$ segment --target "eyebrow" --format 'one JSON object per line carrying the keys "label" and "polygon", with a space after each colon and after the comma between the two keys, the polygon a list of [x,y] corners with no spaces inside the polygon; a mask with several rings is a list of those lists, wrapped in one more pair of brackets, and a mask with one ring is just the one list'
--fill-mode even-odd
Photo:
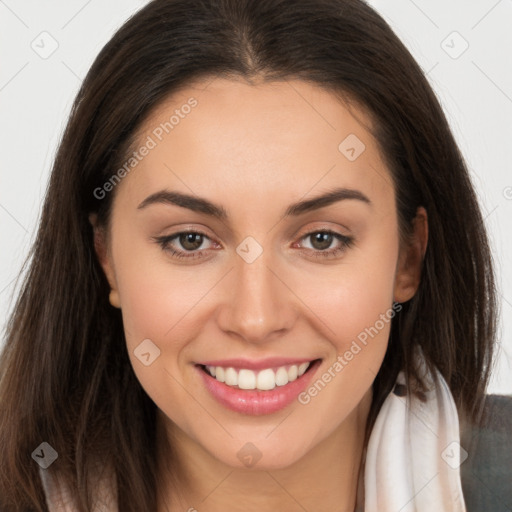
{"label": "eyebrow", "polygon": [[[169,204],[178,206],[216,218],[224,221],[228,219],[228,213],[223,207],[203,198],[179,192],[166,190],[161,190],[150,195],[139,204],[137,208],[142,209],[154,204]],[[372,204],[370,200],[366,195],[356,189],[336,188],[328,192],[307,200],[299,201],[290,205],[285,212],[285,217],[298,215],[325,207],[342,200],[357,200],[370,205]]]}

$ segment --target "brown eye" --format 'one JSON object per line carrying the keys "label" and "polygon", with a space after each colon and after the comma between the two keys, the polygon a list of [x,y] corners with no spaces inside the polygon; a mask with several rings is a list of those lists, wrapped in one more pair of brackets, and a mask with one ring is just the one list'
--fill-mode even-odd
{"label": "brown eye", "polygon": [[182,259],[192,259],[205,257],[205,253],[215,245],[209,237],[204,233],[193,231],[185,231],[171,235],[156,237],[153,240],[159,244],[164,251],[169,253],[173,258]]}
{"label": "brown eye", "polygon": [[331,245],[334,238],[332,234],[327,232],[319,232],[309,235],[311,238],[311,244],[313,248],[319,250],[323,250],[328,249]]}
{"label": "brown eye", "polygon": [[186,250],[191,251],[196,250],[202,245],[204,236],[198,233],[188,232],[190,233],[183,233],[179,235],[179,242],[182,247]]}
{"label": "brown eye", "polygon": [[301,237],[302,245],[307,256],[312,256],[322,258],[334,258],[341,255],[354,244],[354,237],[346,236],[336,232],[327,230],[322,230],[320,231],[313,231]]}

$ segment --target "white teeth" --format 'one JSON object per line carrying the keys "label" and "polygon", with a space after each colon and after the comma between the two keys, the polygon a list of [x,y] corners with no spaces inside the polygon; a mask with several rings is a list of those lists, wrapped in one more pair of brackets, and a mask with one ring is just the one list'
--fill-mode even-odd
{"label": "white teeth", "polygon": [[276,385],[281,386],[288,384],[288,373],[286,369],[287,368],[282,367],[277,370],[276,375],[275,382],[276,380]]}
{"label": "white teeth", "polygon": [[238,374],[234,368],[230,367],[225,370],[225,383],[228,385],[233,386],[237,386],[238,384]]}
{"label": "white teeth", "polygon": [[218,366],[206,366],[207,371],[218,381],[234,387],[238,386],[239,389],[250,390],[256,389],[261,390],[269,390],[273,389],[277,386],[283,386],[294,381],[305,373],[310,365],[310,361],[299,365],[283,366],[276,369],[268,368],[257,372],[247,369],[236,370],[232,367],[226,368]]}
{"label": "white teeth", "polygon": [[256,385],[256,376],[254,372],[250,370],[246,369],[241,369],[238,374],[238,385],[240,389],[255,389]]}
{"label": "white teeth", "polygon": [[210,369],[210,372],[217,380],[221,382],[225,382],[225,373],[224,368],[220,367],[216,367],[214,372],[212,373]]}
{"label": "white teeth", "polygon": [[260,390],[269,390],[273,389],[276,385],[276,381],[274,371],[271,369],[266,369],[258,373],[256,387]]}
{"label": "white teeth", "polygon": [[309,366],[310,363],[302,363],[298,368],[298,376],[302,376],[305,372]]}

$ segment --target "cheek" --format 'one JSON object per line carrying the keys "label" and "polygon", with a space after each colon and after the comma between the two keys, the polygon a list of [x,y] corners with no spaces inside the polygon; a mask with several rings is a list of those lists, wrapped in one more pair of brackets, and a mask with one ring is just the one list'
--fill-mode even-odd
{"label": "cheek", "polygon": [[391,324],[401,308],[393,308],[393,290],[396,261],[398,254],[398,238],[391,240],[375,237],[371,243],[352,253],[348,253],[342,264],[333,267],[327,272],[318,273],[307,283],[298,275],[294,280],[297,293],[315,315],[310,315],[314,330],[321,332],[323,338],[328,341],[332,349],[319,378],[305,394],[301,403],[307,405],[312,415],[318,414],[327,419],[323,427],[327,431],[343,420],[346,413],[356,406],[370,386],[378,372],[387,349]]}
{"label": "cheek", "polygon": [[[310,309],[318,315],[313,328],[329,342],[331,348],[330,353],[316,379],[299,397],[299,401],[304,407],[308,418],[322,418],[321,426],[307,423],[317,437],[326,436],[344,421],[349,413],[357,408],[370,388],[380,368],[387,349],[391,323],[399,310],[392,307],[393,278],[395,265],[393,258],[386,259],[382,258],[375,261],[371,268],[361,265],[347,266],[343,272],[337,272],[337,276],[323,281],[315,280],[315,286],[309,288],[310,295],[302,295]],[[300,428],[306,428],[303,423]]]}
{"label": "cheek", "polygon": [[[390,318],[386,319],[383,324],[382,315],[389,317],[393,299],[395,271],[398,254],[398,238],[390,240],[384,238],[372,237],[372,242],[348,252],[340,264],[319,270],[306,281],[303,274],[295,273],[293,287],[304,302],[318,317],[324,324],[322,332],[340,352],[345,351],[354,339],[364,339],[364,334],[368,329],[372,329],[372,338],[376,338],[386,343],[389,332]],[[380,333],[375,333],[374,326]]]}
{"label": "cheek", "polygon": [[[185,389],[194,392],[183,371],[190,341],[200,336],[201,322],[197,321],[197,315],[204,307],[205,297],[216,281],[203,273],[204,278],[198,279],[197,272],[177,270],[163,260],[155,261],[154,256],[149,256],[151,251],[119,254],[116,266],[116,273],[122,308],[122,314],[127,348],[132,367],[140,384],[155,403],[167,416],[187,430],[196,422],[204,421],[199,410],[190,408],[190,395]],[[145,366],[143,354],[149,352],[150,365]]]}
{"label": "cheek", "polygon": [[[173,404],[181,401],[178,382],[181,382],[180,364],[184,360],[188,343],[199,335],[200,323],[194,321],[196,312],[200,310],[202,300],[216,282],[204,273],[199,280],[196,271],[185,266],[177,267],[166,260],[152,244],[140,241],[136,244],[132,244],[133,236],[119,228],[113,241],[112,253],[115,264],[117,284],[121,301],[121,308],[127,348],[131,363],[138,380],[151,398],[158,404],[166,404],[171,396]],[[146,366],[143,360],[139,355],[150,352],[149,360],[150,364]],[[143,353],[139,347],[146,347]]]}
{"label": "cheek", "polygon": [[331,283],[330,287],[322,294],[318,294],[313,306],[315,310],[321,312],[321,316],[329,327],[331,331],[328,337],[340,352],[347,350],[351,342],[356,339],[364,340],[364,333],[375,325],[380,333],[373,332],[373,337],[387,341],[387,324],[383,325],[381,319],[382,314],[386,315],[392,304],[392,281],[386,274],[384,268],[378,280],[366,272],[357,273],[354,269],[348,276],[344,276],[337,284]]}
{"label": "cheek", "polygon": [[154,337],[158,339],[163,339],[180,330],[180,320],[186,316],[193,305],[201,299],[201,292],[207,288],[208,281],[199,282],[192,280],[184,279],[180,275],[165,268],[160,269],[155,265],[149,269],[141,265],[130,272],[128,267],[120,279],[119,287],[122,303],[123,316],[128,333],[132,336]]}
{"label": "cheek", "polygon": [[186,317],[193,305],[198,302],[208,289],[209,280],[198,279],[195,267],[174,264],[155,241],[144,239],[136,229],[132,232],[130,223],[119,220],[112,246],[112,254],[115,265],[117,286],[120,294],[123,318],[128,345],[132,348],[146,338],[160,340],[172,338],[178,340],[182,337],[174,334],[180,331],[181,319]]}

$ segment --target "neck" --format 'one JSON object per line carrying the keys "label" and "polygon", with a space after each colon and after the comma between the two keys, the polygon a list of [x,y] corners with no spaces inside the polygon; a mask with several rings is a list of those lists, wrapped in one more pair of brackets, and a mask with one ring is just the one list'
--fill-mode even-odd
{"label": "neck", "polygon": [[163,488],[159,490],[159,512],[190,511],[221,512],[232,509],[240,504],[238,508],[248,511],[273,510],[300,511],[324,511],[353,512],[356,506],[357,490],[362,467],[365,429],[372,398],[371,389],[350,415],[333,431],[293,464],[284,468],[269,470],[231,467],[214,458],[159,411],[160,418],[173,449],[173,467],[168,470],[168,476],[162,480]]}

